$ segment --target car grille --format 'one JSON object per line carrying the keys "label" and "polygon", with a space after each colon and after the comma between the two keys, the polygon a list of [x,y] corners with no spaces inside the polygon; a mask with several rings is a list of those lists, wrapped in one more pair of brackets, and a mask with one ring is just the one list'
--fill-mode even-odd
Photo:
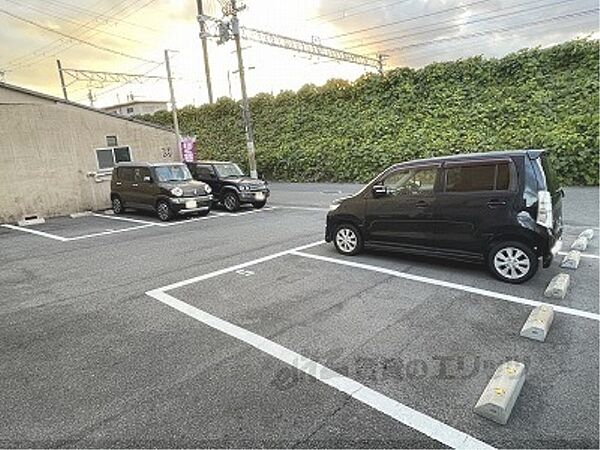
{"label": "car grille", "polygon": [[250,190],[253,191],[260,191],[264,189],[265,187],[265,185],[261,183],[257,183],[255,184],[249,184]]}
{"label": "car grille", "polygon": [[183,196],[186,197],[193,197],[205,195],[205,191],[203,187],[199,187],[197,188],[187,188],[183,190]]}

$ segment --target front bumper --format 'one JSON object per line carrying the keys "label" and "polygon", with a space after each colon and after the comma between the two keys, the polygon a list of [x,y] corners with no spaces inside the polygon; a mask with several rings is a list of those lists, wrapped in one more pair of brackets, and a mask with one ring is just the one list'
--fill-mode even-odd
{"label": "front bumper", "polygon": [[173,211],[178,214],[182,215],[206,211],[210,209],[212,203],[213,197],[212,195],[204,195],[206,196],[188,197],[169,198],[170,205]]}
{"label": "front bumper", "polygon": [[270,191],[267,189],[257,191],[240,191],[239,194],[240,201],[243,202],[249,203],[266,201],[270,195]]}

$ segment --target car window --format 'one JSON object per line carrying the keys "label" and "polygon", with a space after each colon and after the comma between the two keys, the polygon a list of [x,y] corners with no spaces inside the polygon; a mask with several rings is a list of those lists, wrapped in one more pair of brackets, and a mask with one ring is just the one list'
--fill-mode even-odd
{"label": "car window", "polygon": [[142,182],[145,176],[151,177],[150,176],[150,170],[147,168],[138,168],[134,169],[134,181],[137,182]]}
{"label": "car window", "polygon": [[124,181],[133,181],[134,177],[133,170],[133,168],[127,167],[122,167],[124,168],[119,168],[119,178]]}
{"label": "car window", "polygon": [[446,169],[446,192],[468,192],[489,191],[494,190],[495,164],[488,165],[458,166]]}
{"label": "car window", "polygon": [[504,163],[502,164],[498,164],[497,167],[498,168],[496,182],[496,190],[509,190],[510,182],[510,169],[508,163]]}
{"label": "car window", "polygon": [[214,172],[211,166],[202,166],[198,165],[199,166],[196,166],[196,175],[202,178],[210,178],[211,176]]}
{"label": "car window", "polygon": [[387,188],[388,194],[395,195],[410,195],[433,192],[437,173],[437,168],[429,168],[427,169],[410,169],[394,172],[386,177],[383,181],[383,185]]}
{"label": "car window", "polygon": [[446,192],[481,192],[497,190],[509,190],[510,184],[510,168],[508,163],[481,164],[457,166],[446,169]]}
{"label": "car window", "polygon": [[238,178],[243,176],[244,174],[237,164],[228,163],[226,164],[215,164],[215,168],[217,172],[221,178]]}
{"label": "car window", "polygon": [[154,170],[157,178],[159,182],[172,182],[188,181],[192,179],[190,172],[187,166],[179,165],[166,165],[164,166],[157,166]]}

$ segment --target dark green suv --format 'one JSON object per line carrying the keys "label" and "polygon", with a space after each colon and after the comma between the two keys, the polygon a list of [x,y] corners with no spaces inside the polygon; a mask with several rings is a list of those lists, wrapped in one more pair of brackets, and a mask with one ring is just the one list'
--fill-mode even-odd
{"label": "dark green suv", "polygon": [[111,202],[115,214],[121,214],[127,208],[150,210],[156,211],[160,220],[167,221],[171,219],[176,215],[196,214],[205,215],[209,213],[213,198],[211,189],[208,184],[194,180],[185,164],[177,163],[119,163],[113,170],[111,185]]}

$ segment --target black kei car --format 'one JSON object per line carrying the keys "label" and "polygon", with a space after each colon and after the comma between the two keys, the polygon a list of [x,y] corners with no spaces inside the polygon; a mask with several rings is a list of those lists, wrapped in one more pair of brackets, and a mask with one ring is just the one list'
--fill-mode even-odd
{"label": "black kei car", "polygon": [[200,161],[187,164],[194,179],[204,182],[211,186],[213,193],[215,203],[220,203],[230,212],[237,211],[242,204],[251,204],[257,209],[262,208],[266,205],[270,192],[267,182],[259,179],[254,179],[246,176],[237,164],[231,162],[209,161]]}
{"label": "black kei car", "polygon": [[354,196],[333,202],[327,218],[326,240],[333,243],[340,254],[355,255],[366,246],[455,259],[485,262],[492,274],[502,281],[515,284],[525,282],[537,272],[540,258],[544,267],[548,267],[562,244],[562,200],[564,193],[557,180],[546,152],[542,150],[522,150],[458,155],[413,161],[395,165],[385,170]]}
{"label": "black kei car", "polygon": [[186,165],[181,163],[119,163],[113,170],[110,195],[114,214],[121,214],[127,208],[150,210],[156,212],[160,220],[167,221],[178,215],[196,214],[205,215],[209,213],[213,199],[210,186],[202,182],[194,181]]}

